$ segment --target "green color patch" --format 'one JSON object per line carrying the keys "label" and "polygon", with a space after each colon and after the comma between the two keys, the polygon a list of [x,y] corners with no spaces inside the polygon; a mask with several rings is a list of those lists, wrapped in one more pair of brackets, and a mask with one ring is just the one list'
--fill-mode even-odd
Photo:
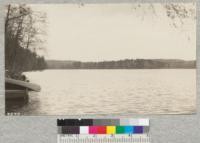
{"label": "green color patch", "polygon": [[126,131],[125,130],[123,126],[116,126],[116,134],[122,134]]}

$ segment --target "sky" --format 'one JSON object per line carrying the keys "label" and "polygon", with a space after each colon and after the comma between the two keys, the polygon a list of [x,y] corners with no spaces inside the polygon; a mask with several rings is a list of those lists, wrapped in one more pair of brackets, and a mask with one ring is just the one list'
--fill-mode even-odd
{"label": "sky", "polygon": [[[45,4],[41,5],[32,5],[32,10],[46,12],[47,16],[47,31],[45,48],[46,48],[45,59],[64,60],[89,61],[98,61],[142,58],[143,59],[177,59],[192,60],[196,59],[196,20],[192,18],[179,19],[175,17],[174,21],[166,15],[166,10],[162,4],[142,4],[139,6],[135,4],[86,4],[82,6],[75,4]],[[194,4],[183,4],[186,8],[195,9]],[[182,19],[183,24],[180,23]],[[173,25],[175,20],[175,26]]]}

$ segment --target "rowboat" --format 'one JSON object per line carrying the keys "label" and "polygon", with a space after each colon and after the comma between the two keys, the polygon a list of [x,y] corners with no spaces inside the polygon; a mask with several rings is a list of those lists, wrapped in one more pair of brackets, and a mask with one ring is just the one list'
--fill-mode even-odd
{"label": "rowboat", "polygon": [[31,91],[39,92],[41,89],[39,85],[31,83],[25,81],[17,80],[9,78],[5,78],[5,95],[6,99],[23,99],[28,100],[28,93]]}

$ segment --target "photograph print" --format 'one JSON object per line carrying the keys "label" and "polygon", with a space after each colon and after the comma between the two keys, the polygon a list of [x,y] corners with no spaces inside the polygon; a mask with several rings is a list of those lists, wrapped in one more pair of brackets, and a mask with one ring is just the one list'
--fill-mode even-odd
{"label": "photograph print", "polygon": [[145,114],[196,114],[196,3],[135,3],[85,4],[9,4],[5,6],[5,115],[66,115],[70,116],[83,115],[122,115]]}

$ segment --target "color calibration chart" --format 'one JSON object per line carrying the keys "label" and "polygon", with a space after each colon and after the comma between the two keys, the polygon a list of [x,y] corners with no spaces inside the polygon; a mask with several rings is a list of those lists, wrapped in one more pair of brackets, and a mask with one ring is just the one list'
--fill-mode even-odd
{"label": "color calibration chart", "polygon": [[150,128],[149,123],[149,119],[58,119],[57,122],[58,131],[57,138],[57,143],[150,143],[150,139],[149,132]]}

